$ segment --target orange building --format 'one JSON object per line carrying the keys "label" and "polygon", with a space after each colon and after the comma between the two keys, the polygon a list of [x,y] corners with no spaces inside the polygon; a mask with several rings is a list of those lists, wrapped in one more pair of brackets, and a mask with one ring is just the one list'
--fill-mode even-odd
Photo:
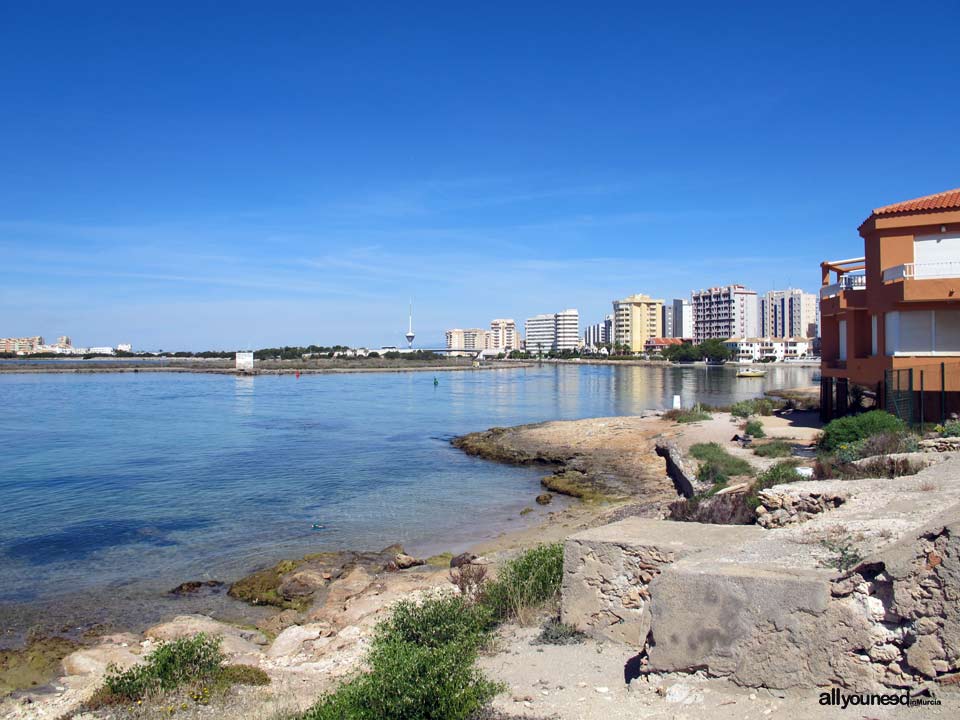
{"label": "orange building", "polygon": [[850,388],[854,384],[877,392],[878,404],[908,420],[941,420],[960,410],[960,188],[875,209],[859,228],[864,244],[863,257],[821,263],[821,413],[825,420],[846,413]]}

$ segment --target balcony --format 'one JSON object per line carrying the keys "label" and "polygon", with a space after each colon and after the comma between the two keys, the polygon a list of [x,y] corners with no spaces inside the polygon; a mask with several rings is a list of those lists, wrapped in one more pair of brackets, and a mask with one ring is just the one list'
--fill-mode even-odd
{"label": "balcony", "polygon": [[861,273],[856,275],[842,275],[835,283],[821,287],[820,292],[820,299],[823,300],[828,298],[837,296],[842,292],[848,290],[858,290],[866,288],[866,276]]}
{"label": "balcony", "polygon": [[908,280],[960,278],[960,260],[952,261],[929,262],[919,263],[906,263],[883,270],[882,278],[884,283],[888,283]]}

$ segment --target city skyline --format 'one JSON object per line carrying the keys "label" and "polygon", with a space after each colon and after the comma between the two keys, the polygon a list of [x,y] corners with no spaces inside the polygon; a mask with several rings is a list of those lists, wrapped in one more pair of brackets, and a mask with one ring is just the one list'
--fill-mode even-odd
{"label": "city skyline", "polygon": [[[893,4],[832,11],[827,33],[817,12],[797,13],[774,7],[647,8],[613,4],[602,14],[585,7],[540,9],[483,7],[465,13],[440,5],[371,10],[302,6],[286,14],[251,7],[227,15],[212,7],[152,8],[104,2],[95,9],[63,4],[55,14],[23,4],[7,9],[0,55],[12,72],[0,76],[0,89],[13,112],[0,114],[5,172],[0,177],[0,254],[6,274],[0,290],[0,333],[10,336],[72,334],[96,346],[123,338],[142,348],[208,349],[341,342],[353,345],[404,344],[407,299],[417,297],[417,345],[439,345],[445,329],[574,306],[588,325],[607,315],[610,299],[642,290],[657,298],[687,297],[691,290],[739,282],[759,293],[792,286],[812,291],[820,259],[858,254],[857,224],[877,205],[955,187],[960,149],[949,143],[959,103],[933,69],[955,66],[949,45],[927,43],[929,18],[906,16]],[[878,78],[897,90],[899,104],[910,108],[941,97],[935,114],[871,110],[869,123],[849,93],[872,91]],[[896,27],[901,50],[893,56],[876,39]],[[939,22],[957,19],[958,8],[943,8]]]}

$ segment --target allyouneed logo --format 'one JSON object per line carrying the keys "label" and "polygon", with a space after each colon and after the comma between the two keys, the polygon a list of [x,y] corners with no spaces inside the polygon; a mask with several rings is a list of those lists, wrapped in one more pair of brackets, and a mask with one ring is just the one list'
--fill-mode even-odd
{"label": "allyouneed logo", "polygon": [[828,692],[819,693],[819,705],[834,706],[844,710],[851,706],[875,706],[879,705],[886,706],[897,705],[906,706],[941,705],[940,700],[933,698],[914,698],[908,689],[898,693],[845,693],[834,687]]}

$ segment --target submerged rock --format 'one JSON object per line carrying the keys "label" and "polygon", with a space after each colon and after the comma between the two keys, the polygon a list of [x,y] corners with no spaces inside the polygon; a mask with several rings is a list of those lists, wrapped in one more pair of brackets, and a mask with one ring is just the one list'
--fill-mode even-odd
{"label": "submerged rock", "polygon": [[191,581],[185,582],[170,590],[168,594],[175,596],[192,596],[204,593],[212,593],[216,592],[226,584],[218,580],[207,580],[205,581]]}
{"label": "submerged rock", "polygon": [[550,493],[543,493],[538,495],[537,495],[535,499],[538,504],[542,505],[546,505],[552,503],[553,495]]}

